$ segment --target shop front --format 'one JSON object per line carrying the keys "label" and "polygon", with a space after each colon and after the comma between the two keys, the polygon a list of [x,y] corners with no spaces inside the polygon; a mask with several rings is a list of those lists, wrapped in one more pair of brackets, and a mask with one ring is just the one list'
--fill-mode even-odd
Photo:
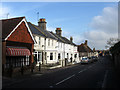
{"label": "shop front", "polygon": [[3,75],[7,75],[8,74],[12,75],[12,73],[16,74],[20,72],[24,69],[24,70],[31,69],[34,61],[33,54],[33,50],[35,41],[29,28],[27,24],[27,22],[25,18],[26,17],[17,17],[19,18],[15,18],[2,20],[2,69]]}

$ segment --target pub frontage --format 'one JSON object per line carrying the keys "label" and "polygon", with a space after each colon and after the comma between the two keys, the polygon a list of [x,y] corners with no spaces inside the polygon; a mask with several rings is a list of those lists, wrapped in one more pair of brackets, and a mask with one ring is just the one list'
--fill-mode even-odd
{"label": "pub frontage", "polygon": [[3,76],[11,76],[9,75],[21,72],[21,69],[26,68],[26,70],[31,70],[34,60],[33,57],[33,50],[35,41],[32,35],[32,32],[30,30],[26,20],[25,17],[16,17],[18,18],[14,18],[1,20],[2,22],[2,72]]}

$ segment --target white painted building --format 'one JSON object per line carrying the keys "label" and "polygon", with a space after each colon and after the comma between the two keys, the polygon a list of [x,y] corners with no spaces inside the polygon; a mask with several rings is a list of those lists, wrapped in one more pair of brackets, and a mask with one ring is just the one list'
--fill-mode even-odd
{"label": "white painted building", "polygon": [[[29,21],[28,24],[30,28],[37,43],[34,46],[34,57],[36,58],[34,58],[36,62],[37,63],[41,62],[43,64],[51,64],[59,62],[60,60],[64,61],[65,59],[65,58],[70,62],[76,61],[77,62],[79,61],[78,58],[79,60],[78,56],[77,47],[72,41],[72,37],[71,40],[66,39],[68,38],[62,37],[62,32],[61,28],[56,28],[56,33],[51,32],[47,30],[46,29],[46,23],[47,23],[45,19],[40,19],[38,23],[38,26],[35,25],[30,23]],[[72,56],[72,60],[71,58]]]}

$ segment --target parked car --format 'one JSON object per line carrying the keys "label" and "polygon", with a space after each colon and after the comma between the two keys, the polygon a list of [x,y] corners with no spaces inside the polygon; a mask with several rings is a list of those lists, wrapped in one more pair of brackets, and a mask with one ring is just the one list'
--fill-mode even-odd
{"label": "parked car", "polygon": [[97,61],[98,59],[98,57],[94,56],[90,57],[94,60],[92,61]]}
{"label": "parked car", "polygon": [[86,63],[90,63],[90,59],[87,57],[82,57],[81,62],[81,64]]}
{"label": "parked car", "polygon": [[94,61],[92,57],[88,57],[90,63],[93,63]]}

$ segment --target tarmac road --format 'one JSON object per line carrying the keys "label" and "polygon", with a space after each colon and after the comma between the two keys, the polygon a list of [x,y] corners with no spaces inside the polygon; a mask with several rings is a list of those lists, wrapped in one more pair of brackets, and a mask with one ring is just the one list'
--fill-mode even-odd
{"label": "tarmac road", "polygon": [[99,89],[106,88],[118,88],[118,84],[115,77],[114,72],[112,68],[110,60],[106,57],[100,57],[100,59],[96,62],[88,64],[78,64],[71,67],[58,70],[54,71],[55,72],[50,72],[43,75],[39,74],[35,74],[29,77],[29,79],[25,79],[25,80],[18,83],[15,83],[3,88],[101,88]]}

